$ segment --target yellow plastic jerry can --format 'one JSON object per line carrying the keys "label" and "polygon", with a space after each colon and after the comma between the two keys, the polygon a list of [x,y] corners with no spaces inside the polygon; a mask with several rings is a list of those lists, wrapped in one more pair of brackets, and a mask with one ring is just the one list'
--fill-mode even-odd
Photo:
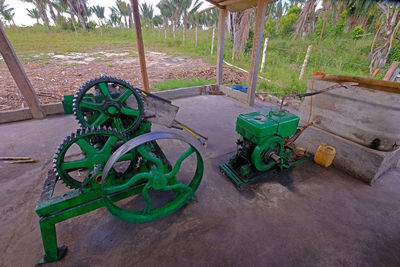
{"label": "yellow plastic jerry can", "polygon": [[325,167],[329,167],[332,163],[336,154],[336,152],[335,148],[331,146],[327,146],[327,144],[326,143],[322,143],[317,150],[315,155],[314,158],[314,162],[315,162],[320,165]]}

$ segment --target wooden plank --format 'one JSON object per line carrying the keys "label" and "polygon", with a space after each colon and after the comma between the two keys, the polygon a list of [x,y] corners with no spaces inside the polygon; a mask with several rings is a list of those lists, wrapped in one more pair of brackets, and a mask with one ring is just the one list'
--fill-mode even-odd
{"label": "wooden plank", "polygon": [[[257,6],[258,0],[205,0],[208,2],[220,8],[225,8],[232,12],[235,12],[248,9],[248,8],[255,7]],[[278,0],[267,0],[269,4]]]}
{"label": "wooden plank", "polygon": [[385,75],[383,79],[383,80],[388,81],[390,80],[393,75],[393,74],[398,67],[400,62],[394,61],[391,65],[389,69]]}
{"label": "wooden plank", "polygon": [[211,6],[211,7],[204,9],[196,13],[199,14],[204,13],[216,8],[216,6]]}
{"label": "wooden plank", "polygon": [[141,26],[139,10],[138,5],[138,0],[131,0],[132,9],[133,13],[134,21],[135,26],[138,52],[142,78],[144,90],[148,92],[150,92],[150,90],[148,76],[146,65],[144,48],[143,41]]}
{"label": "wooden plank", "polygon": [[249,78],[249,85],[247,95],[247,101],[248,105],[253,106],[254,104],[255,95],[257,80],[259,64],[261,48],[262,36],[264,24],[266,10],[269,0],[258,0],[257,7],[257,12],[256,16],[255,27],[254,25],[255,31],[253,41],[253,45],[252,52],[250,69]]}
{"label": "wooden plank", "polygon": [[205,0],[208,2],[221,9],[225,9],[225,7],[220,5],[217,1],[209,0]]}
{"label": "wooden plank", "polygon": [[335,75],[327,74],[323,80],[330,81],[338,83],[345,82],[355,82],[359,83],[358,87],[362,87],[367,88],[372,90],[383,91],[391,93],[395,93],[400,94],[400,83],[398,83],[387,81],[380,80],[354,76],[340,75]]}
{"label": "wooden plank", "polygon": [[225,21],[227,13],[227,9],[220,9],[218,23],[218,37],[217,58],[216,80],[217,85],[221,85],[223,81],[223,63],[224,53],[225,25]]}
{"label": "wooden plank", "polygon": [[226,0],[228,1],[219,2],[218,4],[223,6],[227,6],[238,3],[238,2],[242,2],[244,0]]}
{"label": "wooden plank", "polygon": [[22,94],[30,109],[31,114],[34,119],[43,119],[45,116],[44,112],[41,109],[39,100],[32,85],[25,72],[24,69],[14,51],[1,25],[0,26],[0,51],[9,70],[17,86]]}

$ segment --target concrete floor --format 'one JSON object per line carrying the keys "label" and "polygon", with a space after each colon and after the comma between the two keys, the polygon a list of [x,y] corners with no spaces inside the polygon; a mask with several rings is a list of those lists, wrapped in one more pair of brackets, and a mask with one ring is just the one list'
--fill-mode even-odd
{"label": "concrete floor", "polygon": [[[310,161],[278,176],[273,176],[243,192],[239,192],[219,171],[217,166],[228,158],[236,149],[235,141],[238,137],[234,130],[236,115],[254,110],[224,96],[199,96],[173,101],[181,108],[177,117],[210,137],[208,148],[201,151],[205,162],[205,172],[202,183],[196,193],[197,200],[190,203],[178,212],[160,220],[141,224],[133,224],[116,219],[103,208],[93,212],[58,224],[57,229],[59,244],[65,244],[70,248],[67,256],[59,262],[48,266],[90,266],[94,265],[131,266],[294,266],[400,266],[400,169],[390,171],[372,187],[351,177],[332,167],[323,168]],[[50,116],[46,120],[21,122],[0,125],[0,147],[1,155],[29,156],[41,160],[36,164],[13,165],[0,162],[0,252],[0,266],[33,266],[39,259],[43,252],[37,217],[34,210],[47,172],[51,167],[51,158],[57,146],[67,134],[75,131],[77,124],[72,116]]]}

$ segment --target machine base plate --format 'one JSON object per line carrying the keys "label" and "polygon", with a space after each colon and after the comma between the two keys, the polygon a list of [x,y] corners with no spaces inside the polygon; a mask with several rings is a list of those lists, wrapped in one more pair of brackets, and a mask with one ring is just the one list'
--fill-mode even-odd
{"label": "machine base plate", "polygon": [[[279,170],[280,169],[276,167],[269,170],[265,172],[260,172],[256,171],[245,177],[244,177],[229,164],[229,159],[228,161],[219,165],[219,168],[222,173],[235,185],[238,190],[242,190],[244,185],[247,185],[254,182],[259,179],[265,177],[268,173]],[[311,156],[310,154],[306,154],[303,158],[293,161],[287,163],[282,165],[282,168],[286,168],[288,169],[297,165],[309,159]]]}

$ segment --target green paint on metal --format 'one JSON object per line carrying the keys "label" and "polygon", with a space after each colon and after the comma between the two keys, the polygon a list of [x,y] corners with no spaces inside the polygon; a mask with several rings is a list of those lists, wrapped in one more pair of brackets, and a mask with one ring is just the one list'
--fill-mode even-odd
{"label": "green paint on metal", "polygon": [[[74,97],[73,110],[76,117],[82,127],[96,127],[105,125],[110,126],[124,133],[130,133],[135,132],[140,125],[144,114],[144,105],[140,90],[134,87],[127,82],[117,78],[105,76],[101,76],[84,84],[78,91]],[[90,93],[94,90],[97,93]]]}
{"label": "green paint on metal", "polygon": [[291,113],[284,110],[280,113],[279,109],[270,109],[266,110],[262,110],[258,112],[254,112],[246,114],[240,114],[237,119],[236,126],[236,131],[246,139],[250,140],[252,143],[259,144],[264,141],[264,139],[273,135],[278,135],[284,138],[293,135],[296,131],[299,120],[299,117]]}
{"label": "green paint on metal", "polygon": [[[103,197],[105,205],[109,212],[120,219],[131,222],[145,222],[155,220],[166,216],[178,210],[186,203],[194,198],[194,193],[200,184],[203,174],[204,165],[200,153],[191,145],[176,161],[174,167],[170,166],[165,156],[159,148],[152,143],[138,146],[136,149],[140,156],[149,163],[152,163],[152,167],[148,171],[143,171],[133,176],[130,180],[123,184],[115,186],[104,187],[103,192]],[[138,211],[128,210],[117,206],[109,199],[109,195],[126,189],[138,183],[145,181],[141,194],[145,202],[145,207]],[[196,155],[197,163],[195,173],[188,185],[179,183],[176,176],[180,169],[183,161],[194,153]],[[152,208],[153,200],[149,194],[149,190],[168,191],[174,192],[175,198],[167,203],[159,207]]]}
{"label": "green paint on metal", "polygon": [[219,165],[220,170],[239,188],[244,184],[254,181],[264,176],[266,172],[275,168],[281,169],[294,167],[310,157],[307,153],[303,158],[296,158],[293,153],[294,147],[290,146],[285,146],[285,139],[296,133],[299,121],[299,117],[285,110],[281,111],[278,109],[270,109],[246,114],[240,114],[237,119],[236,130],[241,136],[238,142],[238,152],[225,163]]}
{"label": "green paint on metal", "polygon": [[[56,171],[67,171],[88,168],[88,176],[82,181],[68,180],[68,182],[75,185],[76,189],[61,195],[52,196],[58,179],[55,171],[50,171],[46,180],[36,208],[36,212],[40,218],[40,227],[45,255],[38,263],[45,263],[59,260],[66,252],[67,248],[64,246],[58,247],[55,226],[58,223],[89,212],[104,206],[114,215],[119,218],[131,222],[147,222],[164,217],[178,210],[186,203],[194,199],[194,194],[200,184],[204,170],[204,165],[200,153],[191,145],[177,160],[173,168],[156,141],[145,142],[136,148],[127,151],[117,159],[115,163],[130,161],[129,166],[123,173],[118,175],[115,164],[101,185],[95,178],[102,175],[104,166],[116,148],[121,145],[127,140],[115,130],[109,130],[105,128],[96,129],[83,129],[67,138],[62,144],[60,151],[66,150],[72,144],[76,144],[82,152],[83,158],[71,161],[63,161],[65,153],[56,153]],[[176,177],[184,160],[194,153],[196,154],[197,162],[196,170],[191,181],[188,185],[179,182]],[[114,203],[135,195],[141,195],[145,201],[145,206],[143,210],[133,211],[120,208]],[[160,206],[154,206],[154,201],[149,192],[150,190],[165,191],[171,191],[175,197],[168,202]],[[138,130],[129,137],[135,138],[151,131],[151,123],[143,122]]]}

